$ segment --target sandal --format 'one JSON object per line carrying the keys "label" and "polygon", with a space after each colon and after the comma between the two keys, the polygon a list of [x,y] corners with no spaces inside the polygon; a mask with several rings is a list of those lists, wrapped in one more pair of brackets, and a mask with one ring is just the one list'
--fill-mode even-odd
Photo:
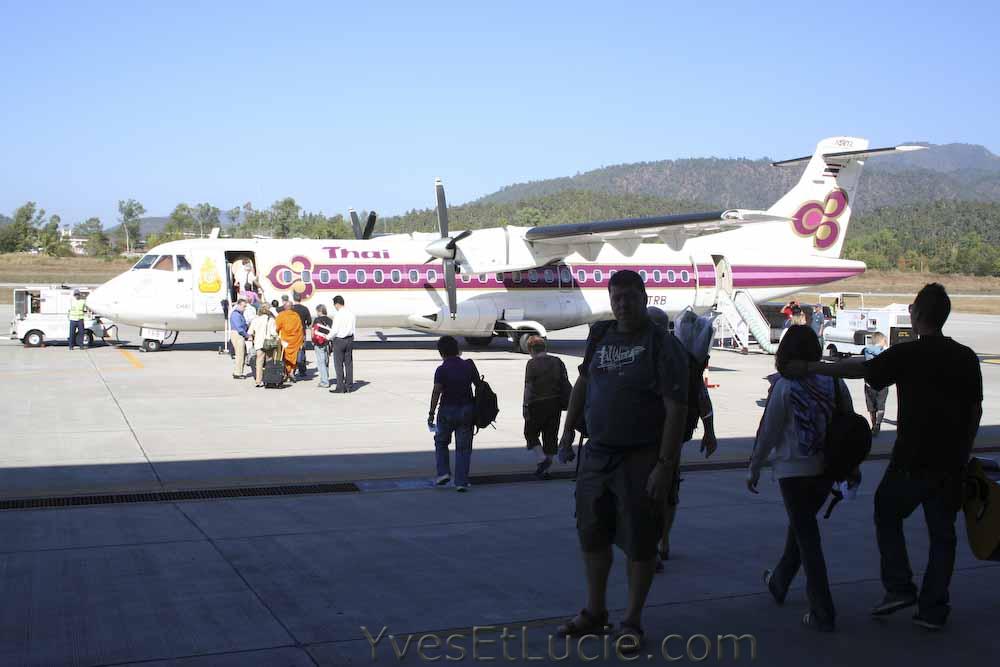
{"label": "sandal", "polygon": [[576,616],[557,628],[557,636],[564,637],[574,637],[592,634],[597,634],[601,635],[606,634],[610,631],[608,624],[608,614],[607,610],[603,611],[600,615],[596,616],[592,614],[584,607]]}
{"label": "sandal", "polygon": [[[622,656],[634,656],[641,652],[644,646],[644,632],[640,627],[629,624],[623,622],[614,634],[613,643],[616,652]],[[627,642],[623,647],[622,642],[622,637],[630,637],[631,641]]]}

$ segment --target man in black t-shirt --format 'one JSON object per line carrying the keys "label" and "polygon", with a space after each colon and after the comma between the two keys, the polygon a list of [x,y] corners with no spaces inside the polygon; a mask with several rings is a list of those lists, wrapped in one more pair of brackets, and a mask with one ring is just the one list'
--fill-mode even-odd
{"label": "man in black t-shirt", "polygon": [[609,282],[609,295],[615,322],[597,322],[592,328],[580,374],[572,392],[560,446],[560,460],[571,460],[575,424],[582,411],[590,438],[583,450],[576,485],[577,530],[587,577],[587,605],[579,614],[558,629],[560,635],[578,636],[605,631],[608,621],[606,586],[613,559],[612,544],[617,545],[628,557],[628,603],[615,646],[624,653],[638,650],[642,643],[641,612],[654,575],[656,547],[662,530],[662,509],[676,471],[687,411],[688,355],[676,338],[652,326],[647,315],[647,295],[640,275],[631,270],[617,271]]}
{"label": "man in black t-shirt", "polygon": [[[948,588],[954,567],[956,545],[955,520],[962,501],[962,482],[982,414],[982,377],[977,354],[941,333],[950,311],[950,300],[943,286],[933,283],[921,289],[910,308],[911,324],[919,340],[894,345],[869,361],[851,360],[830,364],[814,362],[787,370],[794,373],[818,373],[838,377],[863,378],[876,390],[896,384],[898,400],[897,436],[889,466],[875,495],[875,519],[886,598],[871,611],[874,616],[883,616],[913,605],[919,605],[913,622],[927,629],[942,629],[950,612]],[[903,533],[903,520],[922,504],[931,541],[929,561],[919,593],[913,581]]]}
{"label": "man in black t-shirt", "polygon": [[306,354],[306,347],[311,339],[309,328],[312,323],[312,317],[309,308],[301,304],[301,293],[295,292],[293,295],[294,304],[292,308],[299,316],[302,322],[304,338],[304,342],[298,353],[297,360],[297,368],[296,373],[299,378],[305,378],[307,369]]}

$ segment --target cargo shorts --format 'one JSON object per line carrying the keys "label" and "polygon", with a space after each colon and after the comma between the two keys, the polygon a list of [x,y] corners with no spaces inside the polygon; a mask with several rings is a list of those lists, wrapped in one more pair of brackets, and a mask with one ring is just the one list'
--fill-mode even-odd
{"label": "cargo shorts", "polygon": [[659,448],[654,446],[612,453],[597,452],[588,446],[583,449],[576,485],[576,511],[578,538],[583,552],[597,552],[615,543],[631,560],[644,561],[654,558],[663,527],[662,502],[658,503],[646,493],[647,479],[658,461]]}

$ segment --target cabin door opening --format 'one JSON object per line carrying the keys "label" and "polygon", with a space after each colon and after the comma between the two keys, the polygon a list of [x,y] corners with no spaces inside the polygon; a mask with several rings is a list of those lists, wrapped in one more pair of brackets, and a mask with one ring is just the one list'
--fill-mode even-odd
{"label": "cabin door opening", "polygon": [[260,285],[259,268],[254,252],[247,250],[234,250],[225,252],[226,285],[228,286],[228,295],[230,303],[236,303],[242,291],[252,291],[260,293]]}

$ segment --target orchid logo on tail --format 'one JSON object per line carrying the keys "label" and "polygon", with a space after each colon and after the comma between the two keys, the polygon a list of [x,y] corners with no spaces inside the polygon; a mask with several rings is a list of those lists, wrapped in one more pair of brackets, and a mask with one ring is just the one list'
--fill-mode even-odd
{"label": "orchid logo on tail", "polygon": [[793,216],[793,227],[797,234],[807,237],[814,236],[814,246],[821,250],[829,248],[835,244],[840,235],[841,230],[838,219],[846,209],[848,204],[848,197],[846,192],[840,188],[829,192],[824,202],[813,201],[803,204]]}

